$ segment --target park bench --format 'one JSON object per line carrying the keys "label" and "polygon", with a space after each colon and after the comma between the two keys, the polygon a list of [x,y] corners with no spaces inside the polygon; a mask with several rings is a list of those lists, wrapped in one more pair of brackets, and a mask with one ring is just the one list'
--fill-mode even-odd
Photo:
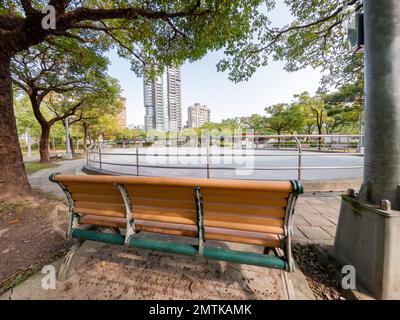
{"label": "park bench", "polygon": [[338,150],[342,151],[349,152],[349,148],[348,144],[338,143],[334,144],[331,144],[330,149],[332,151]]}
{"label": "park bench", "polygon": [[61,153],[51,153],[50,155],[50,159],[56,159],[56,160],[64,158],[64,153],[60,152]]}
{"label": "park bench", "polygon": [[[299,181],[261,181],[149,177],[64,175],[55,173],[48,178],[59,185],[66,195],[69,202],[70,220],[68,235],[80,241],[68,253],[60,270],[59,279],[65,279],[68,267],[74,253],[82,242],[87,240],[186,255],[203,257],[231,262],[274,268],[291,272],[295,269],[291,251],[292,225],[292,217],[296,200],[303,189]],[[264,247],[264,253],[259,253],[220,249],[205,245],[207,239],[255,245]],[[150,240],[139,235],[141,231],[184,237],[197,238],[196,245],[166,241]],[[280,254],[274,255],[268,254],[272,249]],[[107,229],[114,230],[111,234]]]}

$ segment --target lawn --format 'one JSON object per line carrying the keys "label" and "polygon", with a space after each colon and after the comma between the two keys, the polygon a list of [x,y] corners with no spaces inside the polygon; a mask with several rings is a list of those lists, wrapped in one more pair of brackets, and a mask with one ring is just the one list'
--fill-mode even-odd
{"label": "lawn", "polygon": [[59,166],[59,164],[53,163],[48,163],[30,162],[26,162],[25,165],[26,173],[29,175],[34,173],[43,169],[53,168]]}

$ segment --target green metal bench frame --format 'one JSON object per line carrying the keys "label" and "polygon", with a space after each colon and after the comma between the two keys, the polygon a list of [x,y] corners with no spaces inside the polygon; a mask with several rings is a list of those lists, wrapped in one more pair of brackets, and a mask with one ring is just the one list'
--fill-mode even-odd
{"label": "green metal bench frame", "polygon": [[303,193],[303,188],[301,182],[296,180],[291,180],[293,191],[289,196],[286,212],[284,226],[284,234],[285,240],[283,244],[285,255],[271,255],[240,251],[206,247],[205,245],[204,226],[204,212],[201,191],[200,187],[194,187],[194,196],[196,204],[196,216],[198,240],[196,245],[144,239],[138,236],[135,230],[134,215],[132,203],[128,193],[124,185],[120,184],[115,184],[119,191],[123,200],[126,211],[126,222],[125,235],[121,235],[119,231],[112,233],[100,232],[79,227],[79,216],[74,209],[74,201],[67,187],[63,183],[53,180],[58,173],[54,173],[49,176],[49,180],[58,184],[65,194],[69,204],[70,221],[67,236],[78,240],[77,244],[71,248],[71,252],[67,254],[59,275],[59,280],[65,280],[68,268],[74,254],[82,243],[87,240],[117,245],[123,245],[136,248],[193,256],[200,256],[211,259],[283,270],[290,272],[294,271],[295,264],[292,256],[291,245],[293,233],[292,224],[292,218],[294,211],[294,206],[299,194]]}

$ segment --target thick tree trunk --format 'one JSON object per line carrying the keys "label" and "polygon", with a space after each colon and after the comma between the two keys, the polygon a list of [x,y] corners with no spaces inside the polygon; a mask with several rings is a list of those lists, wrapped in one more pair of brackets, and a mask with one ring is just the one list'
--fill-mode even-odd
{"label": "thick tree trunk", "polygon": [[47,124],[42,124],[41,127],[41,134],[39,146],[40,160],[41,163],[45,163],[50,162],[49,142],[49,139],[51,126]]}
{"label": "thick tree trunk", "polygon": [[19,142],[14,111],[13,104],[13,100],[12,85],[10,69],[10,57],[0,55],[0,200],[19,195],[27,195],[31,190],[25,171],[22,154]]}

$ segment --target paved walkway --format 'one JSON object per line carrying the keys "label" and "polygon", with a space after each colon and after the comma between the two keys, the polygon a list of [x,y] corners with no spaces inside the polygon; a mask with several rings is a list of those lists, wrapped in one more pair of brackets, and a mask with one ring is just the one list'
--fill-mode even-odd
{"label": "paved walkway", "polygon": [[339,215],[341,199],[340,194],[336,193],[327,193],[314,195],[306,194],[301,196],[298,200],[294,217],[294,241],[301,243],[317,243],[327,245],[333,245]]}
{"label": "paved walkway", "polygon": [[66,160],[58,162],[59,167],[41,170],[33,174],[28,177],[30,183],[33,188],[38,188],[46,192],[52,193],[58,196],[62,196],[64,195],[60,188],[57,184],[53,183],[48,179],[50,174],[54,172],[57,172],[65,174],[76,174],[81,172],[80,168],[85,164],[85,159],[79,159],[77,160]]}

